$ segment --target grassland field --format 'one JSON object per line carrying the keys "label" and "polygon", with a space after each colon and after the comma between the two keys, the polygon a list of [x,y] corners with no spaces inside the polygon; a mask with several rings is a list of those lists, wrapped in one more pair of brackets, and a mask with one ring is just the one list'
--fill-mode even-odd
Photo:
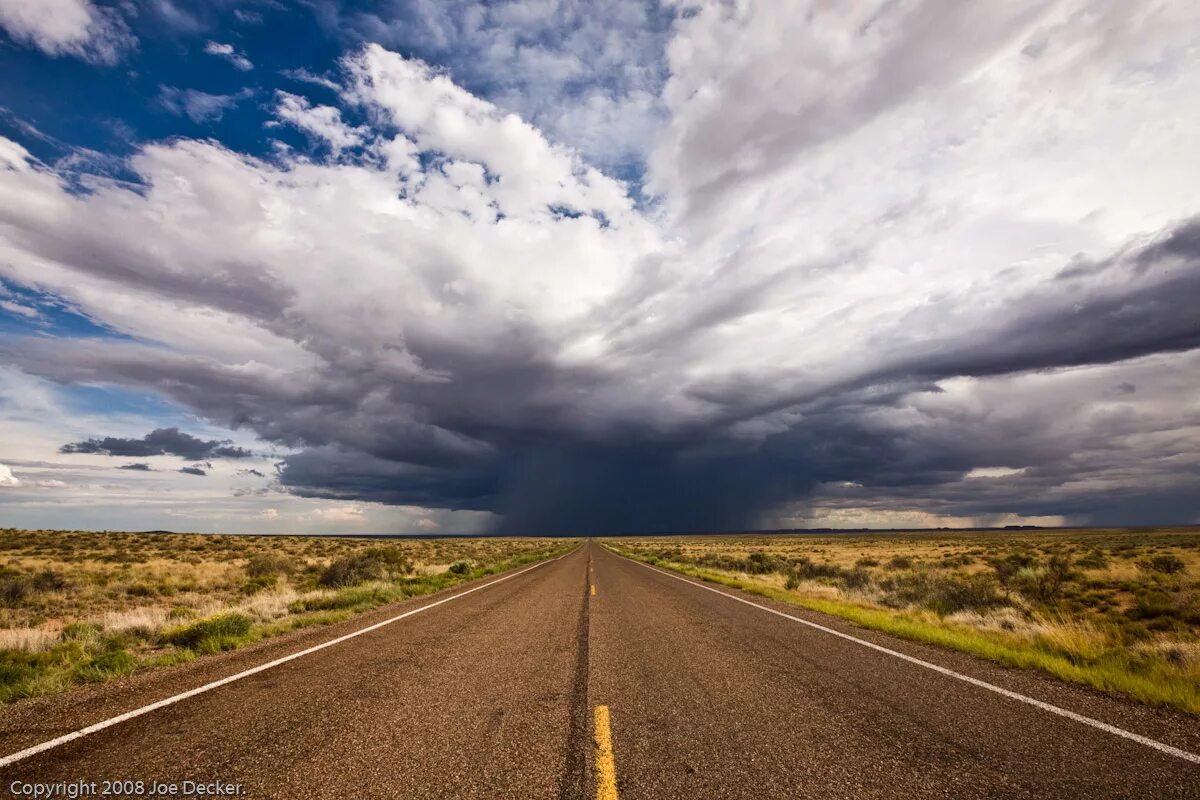
{"label": "grassland field", "polygon": [[[602,540],[611,549],[653,564],[834,615],[903,637],[969,652],[1014,667],[1031,668],[1143,702],[1200,714],[1200,530],[955,531],[862,534],[624,537]],[[0,704],[196,658],[311,625],[329,624],[406,597],[420,595],[567,550],[571,540],[467,538],[410,540],[140,533],[104,533],[0,529]]]}
{"label": "grassland field", "polygon": [[910,533],[611,538],[601,542],[619,553],[673,570],[851,620],[858,625],[975,654],[1012,667],[1029,668],[1139,701],[1200,714],[1200,531],[1193,529],[1143,530],[929,531]]}
{"label": "grassland field", "polygon": [[188,660],[308,626],[335,623],[361,612],[546,557],[573,546],[568,540],[516,538],[454,538],[414,540],[142,533],[105,533],[0,529],[0,704]]}

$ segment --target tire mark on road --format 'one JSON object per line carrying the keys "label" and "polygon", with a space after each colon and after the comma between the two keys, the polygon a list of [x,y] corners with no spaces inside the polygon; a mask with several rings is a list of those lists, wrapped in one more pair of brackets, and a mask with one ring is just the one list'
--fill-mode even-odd
{"label": "tire mark on road", "polygon": [[565,761],[559,788],[559,800],[584,800],[590,796],[588,781],[588,769],[590,750],[589,724],[591,715],[588,701],[589,667],[588,647],[590,632],[590,588],[591,558],[589,554],[588,569],[583,572],[582,594],[583,598],[576,637],[576,661],[571,691],[570,720]]}

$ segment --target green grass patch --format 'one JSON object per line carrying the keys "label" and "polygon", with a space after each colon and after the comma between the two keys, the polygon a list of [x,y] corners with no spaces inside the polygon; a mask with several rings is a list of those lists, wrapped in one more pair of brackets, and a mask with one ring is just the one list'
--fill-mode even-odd
{"label": "green grass patch", "polygon": [[163,636],[165,642],[200,653],[212,653],[236,648],[253,640],[251,633],[253,625],[250,618],[240,613],[226,613],[198,621],[181,627],[166,631]]}

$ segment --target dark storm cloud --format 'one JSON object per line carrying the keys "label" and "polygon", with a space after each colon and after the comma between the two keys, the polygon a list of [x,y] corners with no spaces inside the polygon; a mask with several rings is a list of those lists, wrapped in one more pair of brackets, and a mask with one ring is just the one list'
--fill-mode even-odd
{"label": "dark storm cloud", "polygon": [[[981,378],[1084,365],[1098,365],[1200,347],[1200,314],[1182,297],[1200,301],[1200,222],[1193,219],[1153,240],[1100,261],[1073,264],[1051,285],[981,319],[954,340],[904,346],[888,357],[892,363],[844,383],[762,407],[753,398],[772,394],[753,379],[729,385],[718,399],[729,415],[655,438],[631,425],[600,442],[572,435],[511,437],[472,468],[471,492],[461,491],[462,471],[424,472],[379,460],[371,469],[354,468],[354,454],[311,451],[285,460],[280,482],[309,495],[492,510],[501,514],[499,530],[509,532],[726,530],[756,525],[770,508],[809,496],[818,485],[854,481],[887,496],[890,509],[912,504],[946,513],[985,517],[989,514],[1069,515],[1080,520],[1133,519],[1134,489],[1126,501],[1092,491],[1070,496],[1054,490],[1089,470],[1071,459],[1073,452],[1103,449],[1114,437],[1139,433],[1137,420],[1111,420],[1090,433],[1064,437],[1054,431],[1061,409],[1027,409],[1019,419],[1004,421],[988,415],[929,416],[917,427],[877,419],[878,412],[902,408],[913,393],[937,392],[936,381],[961,376]],[[759,442],[738,446],[727,438],[727,424],[786,410],[797,417]],[[1152,490],[1170,500],[1155,507],[1155,522],[1191,522],[1200,514],[1195,475],[1190,489]],[[975,466],[1007,463],[1030,468],[1020,479],[993,482],[961,479]],[[1111,386],[1114,398],[1131,395],[1129,381]],[[1195,421],[1173,420],[1180,430]]]}
{"label": "dark storm cloud", "polygon": [[415,505],[478,510],[495,509],[499,488],[499,476],[495,464],[482,464],[471,467],[462,466],[454,469],[444,469],[382,459],[366,453],[329,446],[309,449],[285,458],[279,468],[280,483],[299,496],[330,499],[366,500],[397,505]]}
{"label": "dark storm cloud", "polygon": [[178,470],[181,473],[199,476],[206,476],[208,473],[204,470],[197,467],[183,467]]}
{"label": "dark storm cloud", "polygon": [[[94,454],[131,457],[163,455],[173,455],[196,461],[208,458],[240,459],[253,456],[252,452],[243,448],[233,446],[230,440],[203,440],[173,427],[156,429],[139,439],[110,437],[96,438],[63,445],[59,452],[71,454]],[[136,469],[149,468],[144,465],[140,466],[131,465],[123,468]]]}
{"label": "dark storm cloud", "polygon": [[[1104,488],[1062,489],[1083,474],[1103,474],[1111,484],[1148,453],[1170,457],[1139,443],[1107,464],[1097,457],[1123,435],[1129,442],[1196,423],[1185,417],[1148,420],[1131,413],[1066,432],[1057,424],[1093,396],[1142,400],[1156,396],[1132,367],[1098,388],[1074,385],[1064,372],[1061,407],[1052,398],[1009,419],[997,412],[1021,399],[1017,395],[980,401],[988,413],[917,403],[913,398],[939,398],[940,382],[960,376],[981,379],[1140,359],[1200,347],[1200,221],[1192,220],[1107,258],[1068,265],[1050,285],[967,316],[959,302],[929,307],[902,320],[893,339],[855,372],[825,381],[821,375],[749,374],[681,386],[650,382],[652,414],[631,415],[604,394],[630,390],[652,376],[624,374],[600,364],[563,367],[553,359],[553,344],[517,322],[502,347],[476,351],[416,330],[404,344],[424,365],[453,380],[415,380],[381,369],[377,354],[312,334],[305,346],[323,355],[319,366],[285,384],[273,372],[223,366],[130,343],[79,344],[41,356],[42,372],[61,380],[108,379],[161,391],[198,412],[300,452],[285,456],[277,471],[280,487],[299,496],[495,512],[497,530],[512,533],[725,530],[758,526],[776,509],[809,497],[866,508],[919,508],[945,514],[1070,514],[1074,519],[1134,518],[1136,491],[1124,502]],[[139,439],[92,439],[63,450],[134,456],[170,453],[193,459],[250,456],[245,450],[166,429]],[[1155,509],[1160,522],[1189,522],[1200,516],[1200,495],[1165,485],[1142,487],[1167,499]],[[1000,464],[1027,469],[1022,477],[988,482],[962,479],[974,467]],[[830,499],[826,486],[855,483],[863,490]],[[675,343],[653,361],[671,370]],[[1200,489],[1194,476],[1178,471],[1170,480]],[[38,342],[23,349],[26,360],[54,343]],[[922,337],[925,328],[954,330],[954,336]],[[703,413],[682,411],[684,402],[700,402]],[[687,331],[672,329],[671,342],[686,342]],[[1073,461],[1074,453],[1092,453],[1092,464]]]}
{"label": "dark storm cloud", "polygon": [[136,471],[153,471],[152,467],[148,464],[138,462],[140,463],[131,463],[117,467],[116,469]]}
{"label": "dark storm cloud", "polygon": [[931,376],[1004,374],[1018,371],[1114,362],[1154,353],[1181,351],[1200,347],[1200,315],[1195,304],[1200,298],[1200,220],[1193,219],[1170,231],[1151,244],[1099,262],[1083,262],[1064,269],[1055,281],[1014,303],[1009,312],[976,334],[967,346],[950,344],[917,355],[910,372]]}

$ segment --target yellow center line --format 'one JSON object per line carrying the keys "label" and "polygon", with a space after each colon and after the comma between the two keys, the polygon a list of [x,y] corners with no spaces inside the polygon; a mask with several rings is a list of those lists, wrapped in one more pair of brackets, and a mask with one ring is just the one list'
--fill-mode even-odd
{"label": "yellow center line", "polygon": [[595,594],[596,596],[596,588],[594,584],[591,584],[590,589],[590,594],[594,596]]}
{"label": "yellow center line", "polygon": [[618,795],[614,760],[611,735],[609,710],[607,706],[601,705],[595,708],[595,728],[594,737],[596,749],[595,756],[595,766],[597,786],[596,796],[597,800],[618,800]]}

